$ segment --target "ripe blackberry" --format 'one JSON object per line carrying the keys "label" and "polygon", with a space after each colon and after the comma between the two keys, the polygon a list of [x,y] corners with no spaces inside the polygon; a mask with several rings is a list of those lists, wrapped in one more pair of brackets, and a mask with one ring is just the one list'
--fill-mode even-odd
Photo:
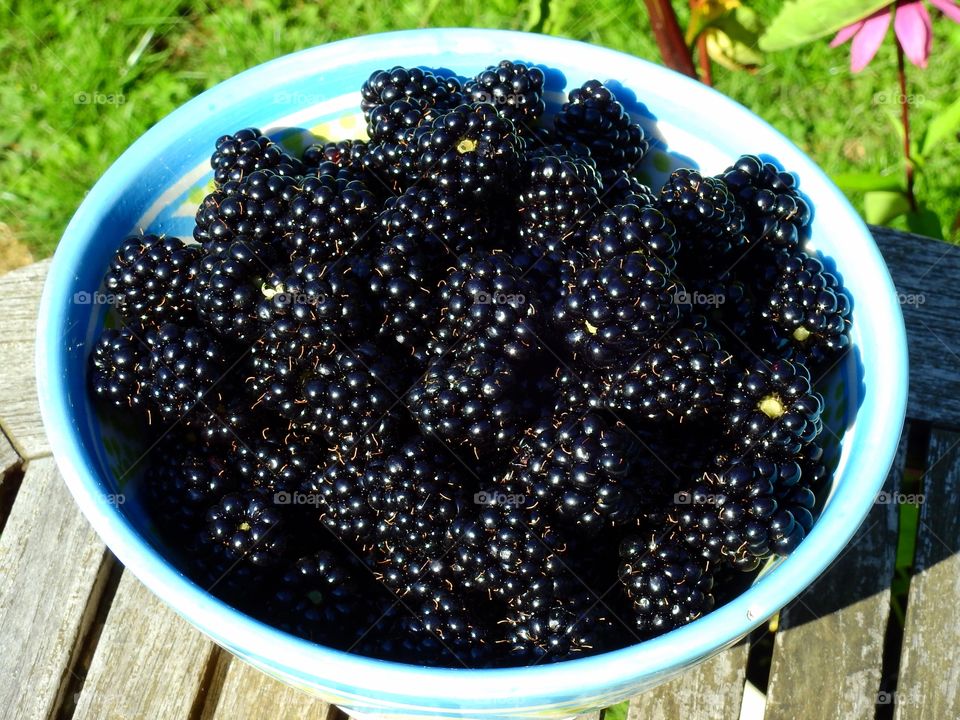
{"label": "ripe blackberry", "polygon": [[304,481],[300,489],[316,500],[320,510],[319,518],[325,527],[342,540],[349,543],[368,544],[374,541],[378,517],[376,511],[367,503],[367,495],[362,483],[367,463],[372,456],[362,451],[351,455],[331,453],[325,464],[319,466]]}
{"label": "ripe blackberry", "polygon": [[675,225],[679,233],[680,250],[685,266],[705,267],[710,268],[727,258],[732,250],[743,243],[744,213],[722,179],[706,177],[691,169],[679,169],[672,174],[661,190],[657,206]]}
{"label": "ripe blackberry", "polygon": [[459,257],[455,268],[442,284],[439,293],[442,312],[430,349],[437,355],[445,354],[462,342],[475,342],[479,350],[505,356],[515,361],[527,359],[538,345],[539,317],[530,288],[517,269],[503,253],[467,253]]}
{"label": "ripe blackberry", "polygon": [[432,360],[424,376],[408,393],[407,406],[424,434],[434,436],[456,447],[465,446],[473,448],[474,453],[502,451],[509,447],[521,430],[523,407],[516,395],[518,377],[513,363],[497,354],[485,351],[476,343],[468,342],[449,353]]}
{"label": "ripe blackberry", "polygon": [[567,155],[549,155],[528,160],[522,177],[521,190],[517,199],[521,239],[550,248],[558,247],[579,230],[598,210],[598,194],[601,188],[600,179],[591,160]]}
{"label": "ripe blackberry", "polygon": [[790,357],[818,364],[837,356],[849,347],[850,307],[849,301],[836,277],[825,270],[820,260],[801,251],[793,253],[779,252],[774,255],[771,270],[774,277],[771,290],[763,294],[759,313],[764,322],[761,332],[772,350]]}
{"label": "ripe blackberry", "polygon": [[804,365],[778,359],[771,363],[760,359],[741,376],[735,386],[729,391],[727,400],[729,407],[727,422],[729,436],[742,450],[758,450],[773,459],[795,459],[799,457],[803,447],[815,439],[822,427],[820,416],[823,400],[812,388],[809,373]]}
{"label": "ripe blackberry", "polygon": [[105,328],[101,333],[90,356],[90,387],[95,397],[99,400],[118,407],[143,408],[145,404],[146,389],[143,385],[144,370],[148,360],[148,349],[142,331],[123,327],[117,329]]}
{"label": "ripe blackberry", "polygon": [[638,508],[636,498],[626,480],[630,474],[632,457],[636,454],[631,436],[624,427],[601,412],[587,408],[574,407],[557,415],[543,418],[528,430],[512,463],[516,467],[520,481],[544,507],[567,525],[576,525],[579,531],[593,532],[610,523],[625,522],[635,517]]}
{"label": "ripe blackberry", "polygon": [[500,116],[491,104],[473,104],[459,106],[413,131],[411,150],[421,177],[435,187],[447,193],[477,199],[488,197],[510,186],[519,174],[524,144],[511,121]]}
{"label": "ripe blackberry", "polygon": [[464,85],[464,92],[471,103],[488,103],[494,105],[501,115],[511,120],[522,130],[524,126],[534,123],[545,111],[545,103],[543,97],[544,74],[541,69],[503,59],[498,65],[489,67]]}
{"label": "ripe blackberry", "polygon": [[308,172],[319,175],[326,174],[326,163],[332,163],[341,168],[362,173],[363,167],[363,161],[369,150],[369,143],[363,140],[355,139],[338,140],[311,145],[304,150],[302,160]]}
{"label": "ripe blackberry", "polygon": [[105,278],[106,289],[115,295],[120,313],[129,321],[154,326],[167,322],[184,322],[193,315],[193,299],[186,291],[194,266],[201,252],[198,245],[186,245],[180,238],[145,235],[128,237],[115,254]]}
{"label": "ripe blackberry", "polygon": [[746,218],[746,233],[750,241],[793,250],[802,247],[810,237],[811,210],[796,188],[796,180],[792,174],[779,170],[776,166],[753,155],[744,155],[722,174],[722,178],[744,211]]}
{"label": "ripe blackberry", "polygon": [[243,385],[242,366],[238,366],[235,371],[230,372],[218,385],[218,393],[205,395],[203,406],[195,408],[186,419],[186,426],[194,441],[208,448],[216,449],[231,446],[248,428],[263,424],[256,411],[251,410],[252,400],[248,398]]}
{"label": "ripe blackberry", "polygon": [[244,490],[260,490],[272,497],[275,493],[292,493],[300,489],[319,465],[321,448],[307,436],[302,436],[283,427],[270,426],[257,430],[249,428],[244,437],[236,440],[228,456],[230,468],[234,471]]}
{"label": "ripe blackberry", "polygon": [[658,196],[652,189],[638,180],[628,170],[623,170],[616,173],[608,173],[604,180],[603,188],[600,197],[602,203],[609,207],[617,205],[630,204],[635,205],[640,208],[656,205]]}
{"label": "ripe blackberry", "polygon": [[238,181],[255,170],[270,169],[281,175],[301,175],[304,169],[300,161],[290,156],[279,146],[255,128],[245,128],[233,134],[220,137],[216,143],[216,149],[211,158],[211,166],[214,170],[214,182],[219,187],[230,181]]}
{"label": "ripe blackberry", "polygon": [[462,103],[463,99],[459,82],[454,78],[442,78],[429,71],[418,68],[405,68],[397,66],[388,70],[377,70],[366,80],[361,88],[361,107],[368,122],[376,109],[400,100],[412,101],[424,107],[442,110],[450,109]]}
{"label": "ripe blackberry", "polygon": [[641,127],[632,122],[624,107],[616,98],[612,91],[596,80],[591,80],[569,93],[569,100],[554,119],[554,126],[562,144],[579,143],[589,148],[599,170],[604,178],[612,177],[624,170],[632,170],[648,151],[649,144]]}
{"label": "ripe blackberry", "polygon": [[460,201],[454,196],[432,188],[412,187],[398,197],[388,200],[378,218],[380,236],[386,240],[402,241],[414,252],[425,254],[434,262],[446,262],[443,256],[478,250],[487,246],[491,241],[489,223],[483,212]]}
{"label": "ripe blackberry", "polygon": [[197,211],[194,238],[201,244],[206,255],[223,253],[233,240],[246,236],[272,244],[284,231],[284,224],[289,205],[298,192],[298,178],[278,174],[272,170],[256,170],[238,181],[230,181],[204,198]]}
{"label": "ripe blackberry", "polygon": [[621,566],[620,579],[632,604],[634,615],[634,627],[645,637],[652,637],[679,627],[700,617],[713,609],[713,572],[709,564],[692,556],[679,541],[670,536],[662,538],[631,536],[623,541],[620,547]]}
{"label": "ripe blackberry", "polygon": [[562,299],[553,308],[552,321],[576,357],[596,366],[604,367],[618,364],[642,351],[645,346],[671,328],[680,319],[680,306],[675,302],[677,294],[684,292],[682,286],[671,278],[669,266],[662,260],[634,252],[604,261],[588,262],[578,269],[573,282]]}
{"label": "ripe blackberry", "polygon": [[362,158],[361,163],[369,189],[382,199],[388,200],[403,192],[420,180],[420,173],[416,157],[411,146],[414,130],[409,130],[403,134],[401,138],[395,141],[371,142]]}
{"label": "ripe blackberry", "polygon": [[593,257],[605,260],[635,252],[657,258],[672,270],[674,265],[673,257],[676,251],[676,233],[673,223],[658,210],[652,207],[641,207],[631,204],[616,206],[602,213],[592,226],[587,236],[587,247]]}
{"label": "ripe blackberry", "polygon": [[204,257],[200,264],[194,284],[195,301],[200,320],[218,336],[228,341],[242,343],[252,341],[260,331],[257,316],[257,306],[263,297],[262,286],[278,262],[273,247],[245,236],[239,236],[221,253]]}
{"label": "ripe blackberry", "polygon": [[210,541],[224,548],[228,557],[237,560],[243,559],[253,565],[269,567],[278,564],[286,551],[288,537],[283,517],[270,496],[260,491],[242,491],[227,494],[215,505],[210,508],[206,515],[207,531]]}
{"label": "ripe blackberry", "polygon": [[351,178],[349,174],[338,173],[303,178],[295,196],[290,200],[287,214],[283,221],[283,246],[292,260],[301,259],[323,264],[358,252],[373,239],[368,236],[374,227],[378,202],[364,183]]}
{"label": "ripe blackberry", "polygon": [[407,132],[435,119],[443,111],[415,99],[399,99],[376,107],[370,111],[368,116],[367,131],[372,142],[404,142]]}
{"label": "ripe blackberry", "polygon": [[718,412],[724,402],[727,380],[732,364],[732,357],[724,350],[716,336],[708,331],[683,328],[672,332],[656,343],[624,372],[614,374],[607,404],[614,409],[632,413],[649,420],[661,420],[667,418],[682,422],[698,418]]}
{"label": "ripe blackberry", "polygon": [[230,356],[224,351],[220,343],[203,330],[167,323],[147,333],[146,339],[150,349],[147,371],[144,377],[146,393],[152,405],[158,409],[162,419],[175,421],[186,417],[195,407],[202,408],[207,402],[207,396],[211,394],[211,400],[217,397],[216,385],[221,380],[232,363]]}

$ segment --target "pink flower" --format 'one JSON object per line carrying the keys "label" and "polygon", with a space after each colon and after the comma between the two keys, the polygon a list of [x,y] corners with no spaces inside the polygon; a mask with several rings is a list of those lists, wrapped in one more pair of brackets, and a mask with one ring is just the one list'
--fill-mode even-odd
{"label": "pink flower", "polygon": [[[851,71],[858,72],[865,68],[872,60],[886,36],[892,14],[896,37],[908,59],[915,65],[925,69],[929,57],[932,37],[931,18],[922,0],[911,0],[906,2],[892,4],[863,19],[841,29],[831,43],[830,47],[836,47],[852,39],[851,50]],[[960,9],[954,0],[929,0],[931,4],[954,22],[960,23]]]}

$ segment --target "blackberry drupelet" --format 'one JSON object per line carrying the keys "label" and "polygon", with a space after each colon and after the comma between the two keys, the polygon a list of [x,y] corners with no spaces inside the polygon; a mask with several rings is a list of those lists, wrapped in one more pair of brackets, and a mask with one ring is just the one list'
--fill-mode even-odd
{"label": "blackberry drupelet", "polygon": [[597,80],[591,80],[569,93],[569,100],[554,119],[555,130],[562,144],[578,143],[589,148],[603,178],[612,178],[624,170],[631,171],[644,156],[650,147],[641,127],[632,122],[624,107],[616,98],[612,91]]}
{"label": "blackberry drupelet", "polygon": [[625,539],[620,546],[621,567],[620,579],[632,604],[635,629],[647,638],[662,634],[694,620],[713,609],[713,571],[709,564],[692,556],[675,537],[632,536]]}
{"label": "blackberry drupelet", "polygon": [[493,104],[500,114],[514,122],[522,133],[526,125],[534,123],[545,111],[545,103],[543,97],[544,74],[541,69],[503,59],[498,65],[487,68],[465,84],[464,92],[470,102]]}
{"label": "blackberry drupelet", "polygon": [[552,249],[570,244],[570,236],[575,235],[599,210],[598,195],[601,189],[601,181],[590,158],[565,155],[547,155],[528,160],[522,177],[521,190],[517,199],[519,219],[519,232],[521,240]]}
{"label": "blackberry drupelet", "polygon": [[105,278],[106,289],[115,296],[119,313],[129,321],[148,326],[157,326],[165,322],[185,322],[193,315],[193,299],[187,291],[200,250],[198,245],[186,245],[180,238],[146,235],[128,237],[115,254]]}
{"label": "blackberry drupelet", "polygon": [[432,359],[424,376],[407,394],[407,407],[424,434],[435,436],[455,447],[468,446],[479,458],[481,453],[499,454],[509,448],[522,429],[524,407],[516,392],[519,378],[513,362],[497,354],[483,350],[478,343],[466,342],[450,353]]}
{"label": "blackberry drupelet", "polygon": [[410,147],[421,178],[433,186],[449,194],[477,200],[488,198],[501,192],[515,181],[521,169],[524,144],[511,121],[500,116],[491,104],[473,104],[459,106],[415,130]]}
{"label": "blackberry drupelet", "polygon": [[774,276],[771,289],[761,297],[759,313],[763,321],[763,338],[773,353],[817,365],[835,358],[849,347],[850,309],[849,301],[836,277],[825,270],[820,260],[801,251],[795,253],[779,252],[774,254],[771,271]]}
{"label": "blackberry drupelet", "polygon": [[260,490],[228,493],[206,513],[207,533],[211,542],[222,547],[226,551],[227,557],[247,562],[255,566],[269,567],[277,564],[283,557],[286,551],[288,538],[284,520],[281,513],[271,497]]}
{"label": "blackberry drupelet", "polygon": [[624,372],[613,374],[607,405],[613,409],[630,413],[649,420],[670,419],[681,422],[695,419],[712,414],[719,415],[724,403],[727,380],[733,364],[732,356],[723,349],[717,337],[709,331],[683,328],[672,332],[656,343]]}
{"label": "blackberry drupelet", "polygon": [[680,319],[680,307],[675,298],[685,290],[671,276],[669,266],[662,260],[633,252],[604,261],[589,261],[577,270],[573,282],[562,299],[553,308],[552,321],[577,359],[599,367],[607,367],[620,364],[641,352],[644,346],[670,329]]}
{"label": "blackberry drupelet", "polygon": [[590,229],[587,238],[587,248],[593,257],[605,260],[635,252],[658,258],[672,271],[675,264],[674,259],[677,243],[675,226],[660,211],[652,207],[639,207],[633,204],[614,206],[601,213]]}
{"label": "blackberry drupelet", "polygon": [[224,350],[219,342],[202,329],[182,326],[169,323],[147,333],[146,339],[150,349],[146,375],[144,382],[146,393],[152,406],[158,409],[163,420],[176,421],[186,417],[196,408],[201,409],[209,402],[215,402],[219,396],[216,386],[232,363],[230,355]]}
{"label": "blackberry drupelet", "polygon": [[533,302],[533,291],[523,278],[521,273],[505,254],[480,252],[461,255],[457,260],[456,266],[439,288],[439,302],[442,309],[431,346],[432,353],[442,356],[464,342],[474,342],[479,350],[506,357],[513,361],[521,361],[529,358],[539,344],[540,320],[538,309]]}
{"label": "blackberry drupelet", "polygon": [[810,225],[812,214],[808,205],[796,188],[796,180],[792,174],[779,170],[776,166],[753,155],[744,155],[722,174],[722,178],[744,211],[746,218],[746,233],[750,241],[791,250],[802,248],[810,236]]}
{"label": "blackberry drupelet", "polygon": [[216,143],[216,149],[211,158],[211,166],[214,170],[214,180],[218,188],[230,181],[238,181],[255,170],[270,169],[281,175],[301,175],[304,169],[300,161],[286,153],[283,148],[272,141],[255,128],[247,128],[238,131],[232,135],[226,135],[219,138]]}
{"label": "blackberry drupelet", "polygon": [[679,169],[674,172],[661,189],[657,206],[676,226],[678,233],[679,251],[684,262],[680,264],[689,270],[693,267],[706,268],[714,277],[717,273],[713,268],[730,256],[731,251],[745,243],[743,232],[745,221],[743,211],[722,179],[706,177],[691,169]]}
{"label": "blackberry drupelet", "polygon": [[90,387],[95,397],[100,401],[119,407],[126,407],[144,409],[147,391],[143,384],[145,367],[148,361],[148,349],[142,329],[134,329],[122,327],[118,329],[105,328],[101,333],[90,356]]}
{"label": "blackberry drupelet", "polygon": [[812,388],[808,370],[804,365],[784,360],[777,360],[772,363],[759,359],[751,368],[747,369],[728,393],[727,434],[740,448],[747,451],[755,450],[773,459],[795,460],[800,456],[802,449],[816,438],[822,427],[820,416],[823,400]]}

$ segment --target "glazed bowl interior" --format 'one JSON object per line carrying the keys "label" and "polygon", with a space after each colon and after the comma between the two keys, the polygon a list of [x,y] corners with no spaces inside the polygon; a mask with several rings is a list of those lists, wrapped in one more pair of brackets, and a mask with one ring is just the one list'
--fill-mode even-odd
{"label": "glazed bowl interior", "polygon": [[[252,69],[206,92],[153,127],[110,168],[76,212],[56,253],[45,288],[38,326],[37,367],[41,409],[58,464],[79,506],[119,559],[174,610],[229,650],[275,676],[359,712],[400,712],[411,715],[562,716],[616,702],[651,686],[736,641],[796,596],[838,556],[868,511],[892,461],[904,416],[908,364],[901,314],[890,278],[869,232],[841,194],[803,153],[760,119],[724,96],[667,70],[623,54],[567,40],[520,33],[474,30],[421,30],[358,38],[307,50]],[[116,503],[116,497],[136,487],[147,443],[118,416],[97,415],[86,393],[85,368],[92,342],[109,317],[109,306],[96,300],[103,274],[119,242],[134,230],[191,238],[195,208],[211,186],[210,153],[217,137],[245,126],[259,127],[295,152],[316,138],[339,139],[363,135],[358,88],[374,69],[396,65],[418,66],[468,76],[504,57],[541,64],[547,72],[547,105],[555,112],[568,90],[595,76],[609,84],[655,142],[638,176],[656,189],[676,166],[693,166],[709,174],[721,171],[742,153],[763,153],[797,174],[815,211],[812,245],[841,276],[853,301],[852,351],[817,382],[827,404],[825,439],[835,478],[816,526],[792,557],[768,566],[742,595],[696,622],[658,638],[590,658],[541,667],[488,670],[432,669],[359,657],[300,640],[237,612],[184,577],[162,554],[139,502]]]}

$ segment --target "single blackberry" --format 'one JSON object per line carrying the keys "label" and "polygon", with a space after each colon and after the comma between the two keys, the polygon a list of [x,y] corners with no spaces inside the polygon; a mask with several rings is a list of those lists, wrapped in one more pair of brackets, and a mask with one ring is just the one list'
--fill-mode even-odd
{"label": "single blackberry", "polygon": [[300,489],[320,464],[321,448],[307,436],[302,436],[283,427],[273,426],[259,430],[249,429],[242,439],[237,439],[229,454],[229,464],[245,490],[260,490],[272,497],[278,493],[294,493]]}
{"label": "single blackberry", "polygon": [[569,100],[554,119],[554,126],[562,144],[579,143],[589,148],[599,170],[604,178],[615,176],[624,170],[631,171],[649,150],[649,144],[641,127],[632,122],[624,107],[616,98],[612,91],[597,80],[591,80],[569,93]]}
{"label": "single blackberry", "polygon": [[116,296],[118,310],[128,321],[154,326],[167,322],[184,322],[193,315],[193,299],[186,290],[191,278],[193,267],[200,254],[200,246],[186,245],[180,238],[145,235],[128,237],[115,254],[105,278],[105,287]]}
{"label": "single blackberry", "polygon": [[[744,213],[722,179],[706,177],[691,169],[679,169],[674,172],[661,189],[657,206],[677,227],[682,269],[705,268],[711,269],[728,257],[733,249],[743,244]],[[708,271],[700,274],[717,275],[716,271]]]}
{"label": "single blackberry", "polygon": [[774,352],[783,353],[790,357],[819,364],[839,355],[849,347],[850,303],[839,282],[834,275],[825,270],[820,260],[801,251],[793,253],[779,252],[774,255],[771,270],[775,277],[768,293],[764,293],[760,306],[760,316],[764,321],[762,331],[766,342]]}
{"label": "single blackberry", "polygon": [[211,166],[214,170],[214,182],[219,187],[230,181],[238,181],[255,170],[270,169],[281,175],[301,175],[304,169],[300,161],[286,153],[283,148],[254,128],[247,128],[238,131],[232,135],[226,135],[219,138],[216,143],[216,149],[211,158]]}
{"label": "single blackberry", "polygon": [[544,74],[541,69],[503,59],[498,65],[489,67],[464,85],[464,92],[471,103],[490,103],[497,108],[501,115],[516,123],[521,130],[526,125],[534,123],[545,111],[545,103],[543,97]]}
{"label": "single blackberry", "polygon": [[223,339],[240,343],[249,342],[255,338],[260,330],[256,309],[263,296],[262,287],[277,263],[276,253],[272,247],[260,241],[244,236],[239,236],[221,253],[206,256],[201,262],[194,285],[195,301],[199,317],[211,331]]}
{"label": "single blackberry", "polygon": [[474,342],[480,350],[501,355],[515,361],[527,359],[537,346],[540,332],[538,310],[532,301],[532,291],[517,269],[503,253],[467,253],[459,257],[455,268],[442,284],[439,293],[439,303],[442,307],[442,313],[430,349],[437,355],[444,355],[462,342]]}
{"label": "single blackberry", "polygon": [[302,160],[307,170],[312,174],[324,174],[325,163],[332,163],[341,168],[356,171],[362,174],[364,157],[369,153],[369,143],[363,140],[355,139],[338,140],[310,145],[304,150]]}
{"label": "single blackberry", "polygon": [[782,360],[771,362],[759,360],[744,373],[728,394],[727,432],[732,440],[742,449],[760,451],[772,459],[798,459],[803,447],[815,439],[822,427],[820,416],[823,400],[812,388],[809,373],[804,365]]}
{"label": "single blackberry", "polygon": [[232,363],[231,357],[224,351],[220,343],[200,328],[185,327],[169,323],[147,333],[146,339],[150,348],[148,364],[144,382],[146,393],[152,405],[158,409],[162,418],[167,421],[175,421],[186,417],[195,407],[203,408],[208,401],[208,395],[212,401],[219,396],[216,386]]}
{"label": "single blackberry", "polygon": [[487,247],[492,240],[488,219],[483,211],[472,207],[452,195],[432,188],[412,187],[399,196],[388,200],[378,218],[380,236],[386,240],[401,241],[409,247],[411,252],[424,254],[435,262],[446,262],[449,255],[478,250]]}
{"label": "single blackberry", "polygon": [[549,155],[527,160],[517,203],[520,227],[520,239],[553,249],[569,242],[568,237],[576,233],[598,210],[598,194],[601,188],[600,179],[591,160],[567,155]]}
{"label": "single blackberry", "polygon": [[645,637],[653,637],[677,628],[704,615],[713,609],[713,572],[709,564],[692,556],[681,543],[671,536],[661,538],[630,536],[623,541],[620,547],[621,566],[620,579],[632,604],[635,629]]}
{"label": "single blackberry", "polygon": [[810,237],[811,210],[797,189],[794,175],[778,169],[775,165],[752,155],[744,155],[722,174],[722,178],[744,211],[746,218],[745,232],[750,241],[793,250],[802,247]]}
{"label": "single blackberry", "polygon": [[573,407],[557,415],[543,418],[527,431],[512,462],[520,482],[542,505],[545,511],[553,514],[567,525],[576,525],[579,531],[594,532],[611,523],[627,522],[635,517],[638,509],[637,500],[627,481],[631,471],[632,458],[636,453],[632,439],[626,428],[599,411],[581,407]]}
{"label": "single blackberry", "polygon": [[658,258],[672,271],[675,264],[673,258],[676,251],[676,233],[673,223],[658,210],[652,207],[641,207],[631,204],[616,206],[602,213],[592,226],[587,236],[587,247],[593,257],[605,260],[635,252]]}
{"label": "single blackberry", "polygon": [[367,132],[370,139],[373,143],[384,142],[404,142],[407,132],[437,118],[442,111],[414,99],[400,99],[376,107],[368,114]]}
{"label": "single blackberry", "polygon": [[670,333],[656,343],[624,372],[615,374],[611,380],[611,390],[608,397],[608,405],[615,410],[633,413],[649,420],[660,420],[668,418],[682,422],[719,412],[724,402],[727,380],[732,364],[732,357],[724,350],[716,336],[708,331],[681,328]]}
{"label": "single blackberry", "polygon": [[476,453],[501,451],[509,447],[521,430],[523,405],[515,392],[518,380],[514,364],[497,354],[485,351],[477,344],[468,342],[449,353],[432,360],[424,376],[407,394],[407,406],[424,434],[434,436],[456,447],[469,446]]}
{"label": "single blackberry", "polygon": [[610,207],[617,205],[629,204],[636,205],[639,209],[657,204],[658,195],[648,186],[640,182],[628,170],[623,170],[616,173],[608,173],[604,180],[603,188],[600,197],[601,201],[605,206]]}
{"label": "single blackberry", "polygon": [[491,104],[473,104],[459,106],[415,130],[410,147],[421,177],[435,187],[448,193],[476,199],[488,197],[499,192],[514,182],[520,171],[524,144],[511,121],[500,116]]}
{"label": "single blackberry", "polygon": [[277,564],[285,554],[288,539],[283,517],[269,496],[260,491],[243,491],[227,494],[215,505],[210,508],[206,515],[207,531],[210,541],[224,548],[228,557],[238,560],[242,559],[255,566],[271,566]]}
{"label": "single blackberry", "polygon": [[352,179],[349,174],[339,173],[305,177],[300,184],[298,191],[289,203],[289,209],[283,221],[283,246],[292,260],[301,259],[322,264],[359,252],[371,242],[370,234],[374,227],[378,202],[363,182]]}
{"label": "single blackberry", "polygon": [[552,321],[576,357],[596,366],[605,367],[619,364],[641,352],[646,345],[670,329],[680,319],[680,307],[676,301],[677,295],[684,293],[682,286],[671,278],[669,266],[662,260],[635,252],[605,260],[588,262],[578,269],[573,282],[562,299],[553,308]]}
{"label": "single blackberry", "polygon": [[319,506],[319,519],[328,530],[345,542],[364,545],[374,542],[378,518],[377,512],[367,503],[367,495],[362,483],[367,463],[372,457],[363,451],[348,455],[333,453],[329,456],[325,465],[321,465],[305,479],[301,489]]}
{"label": "single blackberry", "polygon": [[[474,608],[476,604],[468,605],[463,599],[451,593],[438,592],[427,598],[421,599],[400,598],[400,606],[395,617],[386,629],[387,641],[387,654],[383,656],[393,660],[399,658],[408,662],[458,668],[474,668],[486,666],[492,653],[487,641],[490,632],[479,622]],[[379,641],[379,645],[383,646],[385,641]]]}
{"label": "single blackberry", "polygon": [[388,70],[377,70],[366,80],[361,88],[361,107],[365,117],[369,122],[375,110],[399,100],[411,101],[424,107],[442,110],[450,109],[462,103],[463,99],[459,82],[454,78],[442,78],[429,71],[418,68],[405,68],[397,66]]}
{"label": "single blackberry", "polygon": [[240,373],[243,367],[238,365],[235,371],[229,373],[218,385],[218,393],[205,395],[203,407],[196,407],[185,420],[186,426],[193,440],[208,448],[217,449],[230,446],[248,429],[264,422],[251,407],[253,400],[247,397]]}
{"label": "single blackberry", "polygon": [[233,240],[244,237],[254,238],[270,244],[284,233],[284,226],[290,202],[297,196],[299,179],[295,177],[280,175],[272,170],[256,170],[238,181],[230,181],[204,198],[198,209],[193,236],[201,244],[205,255],[222,254]]}
{"label": "single blackberry", "polygon": [[398,140],[392,141],[371,142],[361,160],[361,164],[366,178],[368,188],[380,198],[386,200],[401,194],[420,180],[420,170],[411,144],[413,139],[414,130],[408,130]]}
{"label": "single blackberry", "polygon": [[99,400],[118,407],[143,408],[145,404],[146,389],[143,384],[145,367],[148,360],[148,350],[142,330],[136,330],[126,327],[117,329],[105,328],[101,333],[90,356],[90,387],[95,397]]}

